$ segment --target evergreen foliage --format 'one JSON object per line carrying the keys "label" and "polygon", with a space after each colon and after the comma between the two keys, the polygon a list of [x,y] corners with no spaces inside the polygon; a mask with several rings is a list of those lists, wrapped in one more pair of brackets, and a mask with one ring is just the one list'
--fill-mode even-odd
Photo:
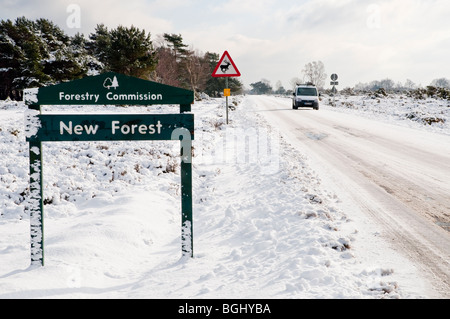
{"label": "evergreen foliage", "polygon": [[50,21],[45,19],[34,21],[29,20],[24,17],[19,17],[14,23],[10,20],[0,21],[0,100],[9,97],[13,99],[21,99],[23,88],[37,87],[80,78],[87,75],[89,67],[88,60],[83,54],[79,35],[72,38],[68,36],[57,26]]}
{"label": "evergreen foliage", "polygon": [[255,95],[264,94],[268,94],[272,92],[272,88],[269,82],[268,81],[263,79],[263,80],[250,84],[252,86],[252,90],[249,92],[252,94],[257,94]]}
{"label": "evergreen foliage", "polygon": [[185,44],[184,45],[182,37],[179,33],[178,35],[174,34],[170,34],[164,33],[164,36],[163,34],[164,40],[168,43],[169,49],[170,47],[173,52],[174,57],[175,55],[175,59],[181,59],[185,58],[188,52],[187,47],[189,46]]}
{"label": "evergreen foliage", "polygon": [[96,26],[95,33],[90,35],[91,42],[88,46],[90,53],[102,63],[104,71],[110,71],[140,78],[147,79],[151,72],[155,70],[157,62],[156,59],[156,54],[149,34],[145,34],[145,30],[140,30],[133,26],[129,28],[120,26],[110,31],[102,24]]}
{"label": "evergreen foliage", "polygon": [[[211,77],[212,73],[219,60],[219,54],[209,52],[203,54],[191,49],[184,43],[181,34],[163,34],[164,43],[158,47],[153,46],[150,34],[133,26],[129,27],[120,26],[110,30],[103,24],[98,24],[93,32],[87,38],[79,32],[73,36],[66,35],[64,31],[52,22],[46,19],[30,20],[21,16],[14,21],[8,20],[0,20],[0,99],[10,98],[16,100],[22,100],[23,89],[28,88],[45,86],[110,71],[188,89],[196,92],[204,92],[211,96],[219,96],[225,87],[225,79]],[[237,78],[229,78],[229,87],[236,93],[242,92],[242,84]]]}

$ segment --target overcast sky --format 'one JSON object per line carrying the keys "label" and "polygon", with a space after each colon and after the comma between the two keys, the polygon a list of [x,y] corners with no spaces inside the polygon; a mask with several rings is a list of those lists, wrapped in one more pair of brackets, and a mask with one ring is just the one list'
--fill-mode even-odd
{"label": "overcast sky", "polygon": [[45,18],[49,19],[65,30],[70,36],[78,32],[88,35],[94,31],[97,24],[102,23],[111,28],[134,25],[150,33],[153,40],[163,33],[181,34],[185,43],[202,52],[210,51],[220,54],[227,50],[241,73],[241,80],[248,89],[251,83],[266,79],[274,86],[279,80],[287,90],[290,86],[290,80],[294,77],[302,77],[301,71],[306,63],[314,61],[323,61],[327,75],[326,88],[332,73],[338,73],[339,89],[359,83],[389,78],[404,83],[408,78],[417,84],[428,85],[433,79],[445,77],[450,79],[450,0],[242,0],[125,0],[0,0],[0,19],[14,19],[22,15],[30,19]]}

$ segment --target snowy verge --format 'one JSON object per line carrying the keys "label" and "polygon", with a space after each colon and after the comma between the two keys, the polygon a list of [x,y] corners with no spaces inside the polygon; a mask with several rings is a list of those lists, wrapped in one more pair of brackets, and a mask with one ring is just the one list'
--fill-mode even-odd
{"label": "snowy verge", "polygon": [[450,135],[450,101],[448,100],[434,98],[418,99],[407,96],[403,94],[390,94],[385,97],[373,97],[361,95],[338,95],[333,102],[333,97],[324,96],[322,105],[326,108],[338,112],[350,113],[368,118],[422,130],[443,134]]}

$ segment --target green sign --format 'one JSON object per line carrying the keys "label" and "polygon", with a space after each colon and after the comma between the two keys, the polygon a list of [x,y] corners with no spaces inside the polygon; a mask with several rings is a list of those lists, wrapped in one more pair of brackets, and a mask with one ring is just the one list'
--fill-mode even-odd
{"label": "green sign", "polygon": [[143,105],[166,104],[177,104],[182,105],[194,103],[194,96],[192,91],[166,85],[110,72],[69,82],[47,87],[40,88],[37,97],[39,104],[44,105]]}
{"label": "green sign", "polygon": [[37,118],[39,120],[41,127],[34,135],[27,138],[28,141],[36,140],[43,141],[114,141],[120,140],[124,141],[133,140],[171,140],[173,132],[178,128],[186,128],[191,134],[191,140],[193,139],[194,123],[194,114],[165,114],[151,115],[147,114],[93,115],[61,115],[38,115]]}
{"label": "green sign", "polygon": [[[194,114],[182,114],[190,111],[194,92],[115,73],[104,74],[43,88],[26,90],[24,94],[25,101],[30,107],[25,116],[27,140],[29,144],[30,176],[30,194],[27,207],[30,217],[31,264],[44,266],[43,179],[42,142],[75,141],[180,140],[181,172],[181,246],[183,255],[193,256],[192,160],[191,152],[194,135]],[[41,114],[41,105],[125,105],[180,104],[180,114],[95,114],[91,115],[61,114]]]}

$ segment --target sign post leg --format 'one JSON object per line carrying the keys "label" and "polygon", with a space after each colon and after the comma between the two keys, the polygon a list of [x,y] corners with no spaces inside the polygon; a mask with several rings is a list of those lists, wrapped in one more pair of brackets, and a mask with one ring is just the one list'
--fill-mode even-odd
{"label": "sign post leg", "polygon": [[[226,123],[229,124],[228,115],[229,110],[228,109],[228,96],[226,96]],[[226,79],[226,89],[230,88],[227,86],[229,86],[228,83],[228,76]]]}
{"label": "sign post leg", "polygon": [[188,256],[193,257],[193,214],[192,187],[192,172],[191,151],[191,147],[192,143],[190,139],[188,140],[183,139],[182,144],[183,145],[182,149],[181,174],[181,193],[182,221],[182,252],[183,256]]}
{"label": "sign post leg", "polygon": [[193,257],[193,209],[192,186],[192,139],[191,132],[185,128],[177,128],[172,133],[171,140],[180,140],[181,170],[181,241],[182,255],[185,256]]}
{"label": "sign post leg", "polygon": [[191,105],[189,104],[184,104],[180,105],[180,113],[191,112]]}
{"label": "sign post leg", "polygon": [[31,255],[31,265],[37,265],[44,266],[44,247],[43,234],[44,236],[43,227],[43,199],[42,168],[42,149],[40,141],[31,141],[29,145],[30,173],[30,197],[28,205],[28,208],[30,216],[30,233]]}

